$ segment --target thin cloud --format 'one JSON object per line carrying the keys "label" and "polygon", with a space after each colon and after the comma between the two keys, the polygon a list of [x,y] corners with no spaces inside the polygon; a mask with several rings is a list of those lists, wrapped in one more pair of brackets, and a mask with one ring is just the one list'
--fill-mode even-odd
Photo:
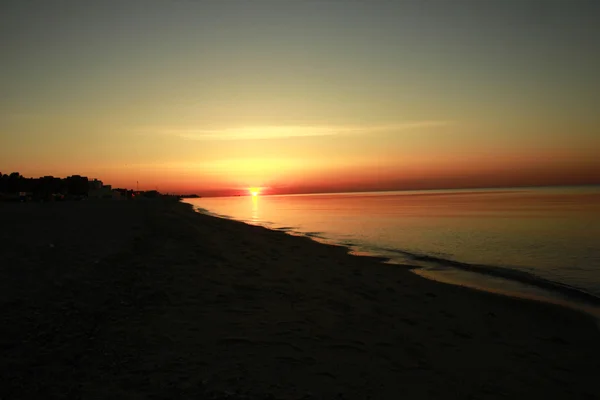
{"label": "thin cloud", "polygon": [[185,140],[206,141],[254,140],[275,139],[344,135],[361,135],[373,133],[400,131],[429,128],[442,127],[451,124],[449,121],[410,121],[405,123],[376,126],[271,126],[244,128],[231,128],[210,130],[194,129],[165,129],[158,132],[161,134],[180,138]]}
{"label": "thin cloud", "polygon": [[329,127],[293,126],[266,126],[268,127],[245,128],[231,128],[219,130],[172,130],[164,132],[169,135],[177,136],[183,139],[194,140],[248,140],[271,139],[301,137],[328,136],[338,134],[336,130]]}

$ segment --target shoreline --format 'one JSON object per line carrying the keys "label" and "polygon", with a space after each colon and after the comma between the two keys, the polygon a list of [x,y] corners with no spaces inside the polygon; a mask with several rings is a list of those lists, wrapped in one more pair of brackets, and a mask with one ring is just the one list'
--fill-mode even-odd
{"label": "shoreline", "polygon": [[[272,231],[282,232],[295,237],[303,237],[323,245],[337,246],[347,249],[347,253],[352,256],[367,257],[378,260],[379,262],[406,268],[424,279],[510,297],[548,303],[588,314],[597,319],[600,330],[600,296],[574,286],[540,277],[531,273],[512,268],[488,265],[481,265],[424,255],[413,254],[399,249],[380,249],[385,252],[398,253],[406,256],[418,262],[424,262],[428,265],[420,265],[397,261],[392,257],[370,252],[369,248],[361,249],[359,245],[340,243],[322,236],[320,232],[303,232],[297,231],[290,227],[274,228],[242,220],[238,220],[230,216],[218,214],[204,208],[196,206],[191,203],[184,202],[192,207],[195,212],[215,218],[239,222],[251,226],[259,226]],[[495,289],[493,279],[499,279],[511,286],[509,290]],[[479,281],[471,282],[468,278],[479,277]],[[449,275],[462,275],[464,279]],[[440,266],[445,269],[438,269]]]}
{"label": "shoreline", "polygon": [[598,393],[596,377],[600,367],[600,345],[594,320],[586,314],[553,305],[507,297],[424,279],[407,270],[372,258],[348,255],[347,249],[244,223],[200,214],[184,203],[91,201],[78,204],[18,204],[0,208],[1,222],[12,229],[2,231],[2,253],[7,266],[0,270],[4,330],[0,334],[4,355],[0,368],[0,396],[8,398],[57,397],[287,399],[344,398],[348,399],[441,398],[594,398]]}

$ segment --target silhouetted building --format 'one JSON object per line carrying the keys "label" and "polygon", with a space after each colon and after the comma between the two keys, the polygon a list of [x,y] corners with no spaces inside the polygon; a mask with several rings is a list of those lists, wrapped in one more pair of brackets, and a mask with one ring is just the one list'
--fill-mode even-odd
{"label": "silhouetted building", "polygon": [[104,186],[102,181],[101,181],[97,179],[94,179],[88,182],[90,183],[88,184],[90,192],[94,190],[98,190],[102,188]]}

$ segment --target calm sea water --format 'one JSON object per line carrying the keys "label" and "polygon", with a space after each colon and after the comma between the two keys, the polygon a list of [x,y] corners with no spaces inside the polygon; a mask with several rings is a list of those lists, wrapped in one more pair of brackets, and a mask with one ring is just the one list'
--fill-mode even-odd
{"label": "calm sea water", "polygon": [[548,296],[547,291],[589,300],[584,292],[600,297],[600,186],[576,187],[419,191],[241,197],[203,198],[188,201],[201,212],[280,230],[296,235],[305,235],[324,242],[345,245],[355,253],[382,256],[390,259],[391,263],[421,266],[416,272],[429,278],[518,295],[525,293],[527,297]]}

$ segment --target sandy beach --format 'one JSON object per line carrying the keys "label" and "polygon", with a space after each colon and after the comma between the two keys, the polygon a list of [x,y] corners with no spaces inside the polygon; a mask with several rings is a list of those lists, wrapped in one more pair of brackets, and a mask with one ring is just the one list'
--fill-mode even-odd
{"label": "sandy beach", "polygon": [[373,258],[349,256],[345,248],[329,246],[279,232],[195,213],[187,204],[150,201],[90,201],[55,203],[0,204],[0,280],[1,324],[0,399],[51,398],[97,398],[158,399],[162,398],[297,399],[476,399],[519,398],[595,399],[600,396],[600,333],[592,317],[552,305],[515,299],[425,280],[402,267],[384,264]]}

